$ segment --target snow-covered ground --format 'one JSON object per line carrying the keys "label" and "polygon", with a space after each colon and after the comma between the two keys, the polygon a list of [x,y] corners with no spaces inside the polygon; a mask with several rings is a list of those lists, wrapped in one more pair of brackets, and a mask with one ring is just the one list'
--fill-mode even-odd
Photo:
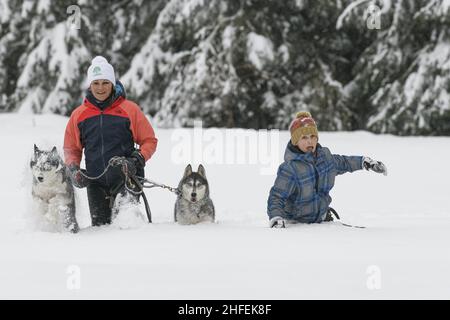
{"label": "snow-covered ground", "polygon": [[[122,229],[112,226],[97,228],[88,227],[90,223],[85,190],[77,190],[78,218],[84,230],[75,235],[43,232],[30,228],[30,181],[28,166],[34,143],[43,148],[55,145],[61,150],[66,118],[53,115],[40,116],[9,114],[0,114],[1,171],[0,192],[1,201],[0,246],[0,298],[89,298],[188,299],[297,299],[332,298],[345,299],[450,298],[450,224],[449,177],[450,138],[399,137],[362,132],[320,133],[320,142],[337,154],[366,155],[385,162],[389,171],[388,177],[365,171],[339,176],[332,192],[332,205],[347,223],[365,225],[366,229],[347,228],[335,223],[315,225],[298,225],[285,229],[271,229],[267,227],[266,205],[268,193],[275,177],[276,167],[267,175],[267,159],[260,153],[252,164],[239,164],[237,158],[248,149],[230,141],[230,134],[257,134],[250,131],[213,129],[203,131],[202,144],[193,145],[200,137],[192,129],[171,130],[155,129],[159,142],[158,150],[146,169],[147,178],[176,187],[188,159],[205,151],[204,163],[211,187],[211,196],[215,204],[217,223],[192,226],[180,226],[173,223],[173,211],[175,196],[166,190],[152,189],[146,191],[153,213],[153,224],[144,224],[134,229]],[[258,150],[271,144],[273,160],[281,160],[289,133],[280,132],[275,144],[260,134]],[[179,156],[178,152],[183,145],[191,147],[195,155]],[[216,163],[211,163],[211,149],[216,157]]]}

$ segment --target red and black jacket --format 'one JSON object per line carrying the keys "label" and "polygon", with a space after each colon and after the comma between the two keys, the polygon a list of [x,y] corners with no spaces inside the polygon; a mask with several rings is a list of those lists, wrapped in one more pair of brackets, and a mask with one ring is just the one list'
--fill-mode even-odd
{"label": "red and black jacket", "polygon": [[[99,176],[105,169],[110,159],[115,156],[129,157],[135,149],[135,143],[139,145],[140,152],[146,160],[150,159],[157,147],[157,140],[151,125],[137,104],[126,99],[122,85],[118,82],[115,87],[111,102],[102,109],[94,104],[86,97],[83,104],[75,109],[72,113],[66,128],[64,142],[64,153],[66,165],[76,164],[80,165],[84,148],[86,168],[88,176]],[[119,177],[113,171],[98,181],[105,186],[113,186]]]}

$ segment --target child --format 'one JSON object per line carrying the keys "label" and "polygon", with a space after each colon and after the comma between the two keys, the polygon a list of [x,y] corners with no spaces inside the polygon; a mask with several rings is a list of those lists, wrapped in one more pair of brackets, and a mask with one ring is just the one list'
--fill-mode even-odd
{"label": "child", "polygon": [[382,163],[363,156],[344,156],[331,154],[329,149],[318,144],[318,130],[314,120],[309,112],[299,112],[290,126],[291,139],[287,146],[284,157],[284,161],[279,167],[274,185],[271,189],[268,200],[269,227],[285,228],[286,222],[315,223],[334,220],[328,210],[331,200],[329,193],[333,187],[336,176],[342,174],[362,169],[371,170],[378,173],[387,174],[386,166]]}

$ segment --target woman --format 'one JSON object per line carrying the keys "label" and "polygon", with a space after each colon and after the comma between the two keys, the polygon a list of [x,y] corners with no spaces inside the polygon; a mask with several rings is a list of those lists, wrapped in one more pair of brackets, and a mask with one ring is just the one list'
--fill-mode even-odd
{"label": "woman", "polygon": [[[121,83],[115,79],[113,66],[103,57],[97,56],[92,61],[87,73],[89,88],[83,103],[73,111],[66,128],[64,142],[64,150],[65,162],[69,170],[73,184],[79,188],[87,187],[89,206],[93,227],[111,223],[112,205],[116,196],[124,184],[124,177],[119,167],[110,167],[102,177],[96,180],[89,180],[84,176],[96,177],[102,174],[108,165],[109,160],[115,156],[126,157],[129,170],[143,178],[145,162],[151,158],[157,148],[157,140],[151,125],[137,104],[126,99],[125,91]],[[83,149],[85,154],[86,171],[79,170]],[[135,143],[139,145],[139,149],[135,149]]]}

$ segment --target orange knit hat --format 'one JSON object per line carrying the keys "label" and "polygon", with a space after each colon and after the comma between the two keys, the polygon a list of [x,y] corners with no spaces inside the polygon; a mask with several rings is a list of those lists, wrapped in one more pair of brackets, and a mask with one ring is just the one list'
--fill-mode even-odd
{"label": "orange knit hat", "polygon": [[310,113],[305,111],[296,113],[296,118],[290,124],[289,128],[291,135],[291,141],[293,145],[297,145],[302,136],[306,135],[315,134],[318,138],[318,132],[316,124]]}

